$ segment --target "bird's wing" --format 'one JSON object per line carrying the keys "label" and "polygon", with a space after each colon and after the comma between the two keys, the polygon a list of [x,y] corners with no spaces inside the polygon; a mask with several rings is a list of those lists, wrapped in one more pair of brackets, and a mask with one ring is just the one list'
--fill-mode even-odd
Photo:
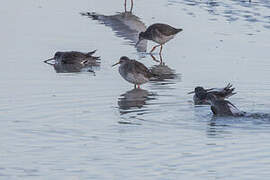
{"label": "bird's wing", "polygon": [[228,101],[226,101],[228,106],[231,111],[233,115],[239,115],[243,113],[234,105],[232,103]]}
{"label": "bird's wing", "polygon": [[155,30],[157,34],[161,34],[167,36],[169,36],[177,34],[180,30],[181,29],[177,29],[170,26],[166,24],[155,24],[156,27]]}
{"label": "bird's wing", "polygon": [[212,106],[214,108],[211,108],[212,112],[214,109],[216,113],[216,115],[223,116],[228,116],[229,114],[229,116],[233,115],[232,111],[229,105],[230,102],[225,100],[216,100]]}
{"label": "bird's wing", "polygon": [[133,60],[134,66],[134,71],[139,74],[142,74],[146,77],[150,78],[152,75],[152,74],[147,67],[143,64],[137,61]]}
{"label": "bird's wing", "polygon": [[223,99],[226,98],[227,98],[237,93],[232,92],[236,89],[231,87],[233,86],[230,84],[229,83],[226,87],[222,88],[215,88],[207,89],[208,94],[209,93],[212,93],[213,94],[219,98]]}
{"label": "bird's wing", "polygon": [[85,54],[81,53],[82,52],[78,52],[70,51],[72,52],[68,52],[64,54],[63,53],[62,63],[65,64],[73,64],[78,63],[85,60],[86,57]]}

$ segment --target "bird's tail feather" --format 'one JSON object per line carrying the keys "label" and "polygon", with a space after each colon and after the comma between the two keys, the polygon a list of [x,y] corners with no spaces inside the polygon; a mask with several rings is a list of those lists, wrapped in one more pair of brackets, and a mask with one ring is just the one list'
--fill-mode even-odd
{"label": "bird's tail feather", "polygon": [[88,52],[87,55],[92,57],[92,58],[96,60],[100,60],[100,56],[91,56],[98,50],[93,50],[95,51]]}

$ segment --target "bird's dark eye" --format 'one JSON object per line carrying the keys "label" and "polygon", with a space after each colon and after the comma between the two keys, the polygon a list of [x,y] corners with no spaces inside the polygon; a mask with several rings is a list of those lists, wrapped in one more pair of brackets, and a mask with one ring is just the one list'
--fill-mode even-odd
{"label": "bird's dark eye", "polygon": [[60,57],[61,53],[60,52],[56,52],[55,54],[55,58],[56,58]]}

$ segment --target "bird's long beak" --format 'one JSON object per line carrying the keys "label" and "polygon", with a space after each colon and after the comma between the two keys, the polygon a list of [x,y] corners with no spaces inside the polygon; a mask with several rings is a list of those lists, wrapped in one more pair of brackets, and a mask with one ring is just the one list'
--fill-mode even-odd
{"label": "bird's long beak", "polygon": [[190,91],[192,92],[188,92],[187,94],[194,94],[196,92],[194,91]]}
{"label": "bird's long beak", "polygon": [[113,67],[119,64],[121,62],[118,62],[114,64],[111,66]]}
{"label": "bird's long beak", "polygon": [[48,59],[42,62],[49,64],[51,64],[47,62],[55,59],[53,58],[55,57]]}

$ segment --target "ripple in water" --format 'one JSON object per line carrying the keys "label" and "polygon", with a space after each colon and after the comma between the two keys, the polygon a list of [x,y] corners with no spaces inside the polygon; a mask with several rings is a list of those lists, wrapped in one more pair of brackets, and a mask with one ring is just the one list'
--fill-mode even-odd
{"label": "ripple in water", "polygon": [[[260,23],[264,26],[262,27],[268,28],[270,23],[268,16],[265,16],[258,12],[265,11],[269,11],[270,8],[269,1],[261,0],[256,1],[256,2],[243,1],[235,0],[215,1],[211,1],[191,0],[185,0],[181,1],[177,0],[168,0],[168,1],[171,5],[175,5],[179,4],[189,6],[196,6],[209,12],[209,14],[224,17],[230,22],[241,20],[243,20],[250,23]],[[211,18],[213,20],[217,20],[215,19]],[[190,13],[189,11],[188,14]]]}

